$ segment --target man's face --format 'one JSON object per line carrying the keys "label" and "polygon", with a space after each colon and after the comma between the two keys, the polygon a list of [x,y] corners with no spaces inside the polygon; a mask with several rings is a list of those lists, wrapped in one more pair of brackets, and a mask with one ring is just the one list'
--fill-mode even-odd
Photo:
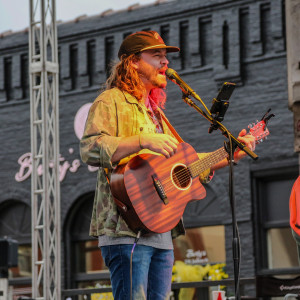
{"label": "man's face", "polygon": [[135,63],[138,72],[146,88],[147,89],[158,88],[162,88],[166,87],[167,83],[165,72],[168,67],[169,62],[166,57],[166,49],[153,49],[151,50],[146,50],[141,53],[140,60]]}

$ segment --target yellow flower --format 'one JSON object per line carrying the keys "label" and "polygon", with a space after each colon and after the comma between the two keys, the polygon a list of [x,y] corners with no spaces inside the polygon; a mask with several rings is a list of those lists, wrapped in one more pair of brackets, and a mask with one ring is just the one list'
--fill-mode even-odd
{"label": "yellow flower", "polygon": [[[226,265],[225,263],[212,265],[208,264],[204,266],[198,265],[188,265],[181,261],[176,261],[173,267],[172,274],[172,281],[181,282],[191,281],[214,280],[220,280],[224,278],[228,278],[228,274],[225,273],[224,268]],[[191,288],[184,288],[180,290],[179,299],[182,300],[192,299],[194,294],[195,289]]]}
{"label": "yellow flower", "polygon": [[182,282],[191,281],[199,281],[207,279],[212,280],[220,280],[226,278],[228,278],[228,274],[225,273],[224,268],[227,265],[223,264],[225,263],[212,265],[208,264],[206,266],[196,265],[188,265],[181,261],[176,261],[174,267],[173,265],[173,270],[172,281]]}

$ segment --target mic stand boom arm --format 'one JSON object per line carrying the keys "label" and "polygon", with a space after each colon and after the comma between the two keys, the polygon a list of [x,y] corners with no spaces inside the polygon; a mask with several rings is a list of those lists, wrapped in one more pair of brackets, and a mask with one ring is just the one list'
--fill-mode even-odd
{"label": "mic stand boom arm", "polygon": [[[250,156],[254,160],[258,159],[258,156],[242,143],[235,138],[227,129],[226,127],[222,125],[219,121],[212,117],[211,112],[207,108],[205,104],[197,93],[184,81],[180,77],[174,69],[168,68],[166,71],[166,76],[173,82],[178,85],[181,89],[183,94],[182,98],[184,101],[195,109],[207,119],[212,124],[210,128],[213,130],[217,129],[221,129],[222,134],[228,138],[231,143],[232,140],[233,148],[238,147]],[[187,97],[191,95],[200,102],[208,113],[203,112],[192,100]]]}
{"label": "mic stand boom arm", "polygon": [[206,113],[199,107],[188,97],[189,95],[190,94],[204,105],[205,109],[206,107],[200,97],[193,91],[193,93],[186,93],[183,91],[182,97],[183,101],[187,103],[188,105],[192,107],[207,119],[210,123],[214,125],[214,128],[216,128],[220,130],[224,136],[225,136],[231,140],[234,146],[239,148],[245,152],[249,156],[254,160],[258,160],[258,156],[246,146],[231,134],[223,124],[213,118],[208,110],[209,114]]}

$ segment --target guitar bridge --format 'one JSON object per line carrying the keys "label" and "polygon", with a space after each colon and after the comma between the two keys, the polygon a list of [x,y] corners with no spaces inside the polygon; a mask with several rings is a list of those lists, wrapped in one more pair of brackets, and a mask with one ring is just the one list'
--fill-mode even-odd
{"label": "guitar bridge", "polygon": [[153,182],[156,190],[159,196],[166,206],[169,202],[169,201],[167,197],[163,187],[160,181],[157,177],[156,175],[152,175]]}

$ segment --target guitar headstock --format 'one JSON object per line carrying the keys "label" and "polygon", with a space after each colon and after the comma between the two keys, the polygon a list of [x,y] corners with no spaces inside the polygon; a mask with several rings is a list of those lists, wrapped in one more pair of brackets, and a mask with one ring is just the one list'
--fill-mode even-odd
{"label": "guitar headstock", "polygon": [[276,115],[272,114],[269,115],[269,113],[271,110],[272,109],[268,109],[268,110],[264,115],[261,120],[262,121],[257,121],[257,123],[253,123],[248,125],[249,130],[250,129],[249,133],[255,137],[256,144],[263,142],[267,137],[270,134],[268,129],[267,127],[267,123],[269,120],[270,119]]}
{"label": "guitar headstock", "polygon": [[268,129],[264,120],[260,121],[257,121],[257,123],[253,123],[248,125],[249,131],[250,134],[255,137],[255,141],[257,145],[258,144],[264,141],[270,133]]}

